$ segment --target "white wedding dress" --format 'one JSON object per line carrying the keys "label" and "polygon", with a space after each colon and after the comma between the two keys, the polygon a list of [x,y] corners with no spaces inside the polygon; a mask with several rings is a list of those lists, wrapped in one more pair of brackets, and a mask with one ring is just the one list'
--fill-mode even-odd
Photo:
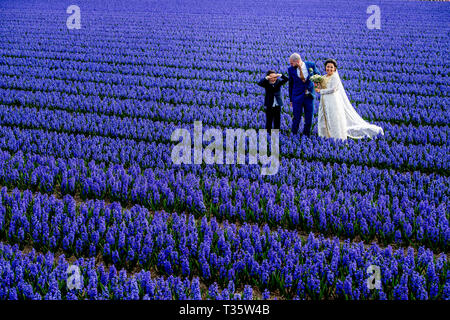
{"label": "white wedding dress", "polygon": [[343,87],[338,71],[336,70],[331,77],[324,76],[321,85],[322,89],[320,91],[321,96],[320,101],[320,105],[318,115],[318,135],[321,137],[345,140],[349,137],[356,139],[360,139],[366,137],[372,138],[380,133],[384,135],[383,128],[366,122],[356,111],[351,104]]}

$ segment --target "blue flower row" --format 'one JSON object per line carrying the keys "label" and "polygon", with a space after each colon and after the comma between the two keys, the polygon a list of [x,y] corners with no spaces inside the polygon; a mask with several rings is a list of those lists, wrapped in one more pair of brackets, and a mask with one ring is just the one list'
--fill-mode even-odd
{"label": "blue flower row", "polygon": [[[26,78],[19,76],[5,76],[0,79],[0,88],[7,89],[15,89],[31,91],[44,91],[47,95],[59,92],[69,94],[118,98],[119,100],[134,99],[141,101],[155,101],[159,103],[166,102],[177,104],[202,105],[211,106],[215,105],[230,108],[236,108],[254,110],[261,109],[262,98],[258,99],[227,92],[223,93],[208,90],[204,91],[195,89],[183,89],[175,87],[161,87],[155,83],[152,87],[124,84],[111,84],[98,82],[57,80],[41,78]],[[434,97],[441,104],[435,108],[429,108],[424,105],[429,106],[433,99],[429,97],[424,98],[423,103],[417,103],[419,96],[409,96],[409,100],[402,95],[396,94],[381,95],[366,91],[360,91],[350,97],[356,105],[362,105],[359,111],[365,117],[364,106],[371,105],[377,110],[375,114],[385,114],[394,113],[393,117],[409,121],[443,124],[448,124],[450,115],[442,106],[443,97]]]}
{"label": "blue flower row", "polygon": [[[246,285],[241,293],[235,292],[235,284],[230,281],[227,287],[220,291],[216,282],[208,287],[207,291],[202,292],[198,276],[191,279],[173,276],[163,277],[152,277],[150,271],[142,271],[128,275],[125,269],[118,271],[113,264],[108,268],[102,264],[97,265],[94,258],[86,259],[80,258],[70,264],[63,254],[57,257],[50,251],[45,254],[37,253],[34,248],[28,253],[21,252],[17,245],[13,246],[0,242],[0,300],[107,300],[111,299],[120,300],[199,300],[203,299],[224,300],[248,300],[255,299],[252,287]],[[262,295],[262,299],[270,299],[270,292],[265,290]],[[76,265],[77,271],[72,270]]]}
{"label": "blue flower row", "polygon": [[[115,71],[108,72],[101,68],[103,72],[93,72],[99,67],[90,63],[81,71],[80,67],[84,64],[77,64],[75,69],[67,68],[54,70],[48,66],[55,62],[51,59],[37,60],[37,65],[30,69],[29,61],[25,64],[20,64],[20,59],[9,59],[7,65],[0,67],[0,74],[18,77],[25,75],[43,79],[91,82],[113,84],[119,85],[124,84],[135,86],[187,89],[193,90],[210,91],[235,94],[253,99],[261,100],[263,93],[254,83],[258,80],[255,76],[244,73],[244,77],[239,77],[239,81],[224,81],[225,79],[217,80],[207,75],[198,79],[190,77],[191,73],[187,68],[184,73],[178,71],[175,75],[165,66],[156,65],[151,67],[132,69],[130,73],[121,71],[119,78]],[[445,79],[433,78],[428,77],[428,82],[419,84],[400,84],[396,86],[385,86],[386,81],[381,82],[373,79],[374,74],[364,75],[364,79],[358,79],[359,73],[351,70],[343,71],[346,91],[352,96],[360,96],[363,86],[364,92],[392,98],[392,94],[399,94],[408,100],[407,105],[421,107],[443,109],[442,96],[436,92],[440,85],[444,85]],[[394,75],[392,77],[401,81],[401,77]],[[5,52],[16,56],[17,52]],[[32,51],[29,57],[34,58]],[[430,85],[435,81],[440,83]],[[27,52],[21,51],[21,55]],[[416,96],[412,100],[411,95]]]}
{"label": "blue flower row", "polygon": [[[0,124],[5,124],[56,130],[58,129],[75,133],[89,133],[105,135],[113,137],[144,139],[150,141],[160,139],[163,134],[165,140],[170,140],[171,130],[158,130],[158,134],[153,133],[157,120],[165,121],[167,127],[172,122],[181,121],[190,125],[195,121],[200,121],[204,124],[212,126],[217,125],[242,128],[252,128],[256,129],[264,127],[264,114],[262,110],[255,115],[241,109],[229,110],[224,110],[217,107],[205,107],[194,110],[186,105],[171,106],[166,104],[155,110],[147,110],[145,115],[137,121],[131,114],[106,114],[89,111],[69,105],[59,104],[50,106],[37,104],[29,95],[23,105],[17,100],[10,102],[11,106],[3,105],[1,109]],[[449,127],[423,126],[399,125],[378,121],[374,123],[384,128],[385,134],[384,139],[389,142],[394,141],[406,144],[412,143],[419,144],[449,145],[448,138],[450,131]],[[281,131],[290,131],[290,115],[283,114],[281,124]],[[13,106],[20,106],[19,110]],[[314,128],[315,134],[318,128]]]}
{"label": "blue flower row", "polygon": [[[361,185],[353,176],[366,179],[376,173],[371,172],[366,175],[357,170],[342,167],[342,177],[336,177],[336,186],[343,186],[341,191],[331,184],[333,170],[330,166],[322,172],[309,165],[303,173],[320,177],[317,183],[329,186],[313,187],[305,179],[301,185],[275,185],[267,182],[238,177],[228,169],[227,176],[236,177],[233,181],[225,177],[219,178],[214,170],[202,170],[200,166],[188,166],[190,171],[181,168],[165,170],[156,168],[141,170],[139,166],[132,166],[127,169],[120,165],[112,165],[96,164],[92,161],[87,164],[81,159],[56,159],[37,155],[25,156],[20,152],[13,156],[3,151],[0,155],[0,183],[11,187],[18,186],[24,189],[29,188],[43,192],[52,193],[59,188],[62,194],[81,194],[81,198],[109,199],[121,201],[125,203],[138,203],[152,209],[181,210],[190,210],[200,216],[211,213],[221,220],[264,223],[272,225],[282,225],[292,228],[300,227],[304,230],[312,230],[352,238],[358,235],[367,241],[377,239],[384,243],[408,243],[412,241],[431,247],[447,250],[450,239],[450,231],[445,193],[440,195],[442,201],[435,204],[427,200],[418,201],[407,197],[412,192],[405,188],[397,189],[398,196],[386,195],[386,183],[391,192],[396,189],[396,184],[409,183],[396,177],[381,184],[377,196],[372,189],[367,194],[348,190],[347,185]],[[433,186],[434,181],[414,174],[413,178],[419,187],[425,185]],[[384,172],[377,172],[381,177]]]}
{"label": "blue flower row", "polygon": [[[110,262],[117,268],[133,269],[137,265],[147,271],[154,267],[161,273],[186,277],[198,274],[203,281],[223,286],[251,284],[265,290],[278,290],[286,298],[336,298],[359,299],[379,298],[400,299],[450,299],[450,272],[446,254],[435,255],[421,246],[417,252],[412,248],[394,250],[390,247],[381,248],[375,244],[368,246],[347,241],[340,243],[338,239],[327,239],[322,236],[316,237],[311,233],[305,241],[295,232],[279,228],[274,232],[266,225],[261,227],[244,223],[241,227],[225,222],[220,226],[214,218],[197,220],[191,215],[161,212],[151,213],[140,205],[124,211],[117,202],[105,206],[104,201],[92,200],[79,204],[69,195],[60,200],[38,193],[34,195],[28,190],[22,193],[15,189],[10,196],[3,187],[0,191],[0,219],[3,223],[1,230],[2,237],[10,243],[29,244],[43,252],[55,252],[62,248],[64,253],[78,257],[95,257],[100,253],[105,261]],[[371,264],[380,267],[380,290],[371,290],[367,284],[370,275],[366,271]],[[6,276],[6,285],[11,288],[10,277]],[[43,282],[52,285],[51,278]]]}
{"label": "blue flower row", "polygon": [[[189,130],[193,136],[193,124],[149,123],[149,127],[144,127],[144,132],[153,127],[163,127],[152,141],[148,142],[134,139],[121,139],[108,132],[115,130],[108,127],[97,129],[114,137],[68,133],[38,129],[22,129],[18,127],[0,126],[0,136],[3,141],[2,147],[11,150],[16,150],[20,149],[25,152],[38,152],[40,145],[47,145],[46,153],[54,156],[75,157],[80,157],[91,160],[128,164],[138,164],[144,167],[162,162],[163,166],[172,166],[171,152],[175,143],[162,138],[170,136],[174,130],[183,127]],[[368,166],[383,169],[391,169],[403,171],[420,171],[426,173],[436,173],[446,176],[450,174],[450,157],[449,146],[421,145],[405,145],[392,141],[380,139],[357,141],[350,140],[346,143],[332,139],[325,139],[315,136],[307,140],[294,139],[290,136],[283,133],[280,136],[281,144],[280,156],[282,161],[286,159],[300,159],[309,161],[320,160],[326,162],[334,162]],[[81,132],[92,131],[96,129],[87,129],[90,123],[86,120],[85,125],[79,124]],[[216,128],[214,126],[204,126],[205,131],[208,127]],[[45,126],[53,126],[48,122]]]}

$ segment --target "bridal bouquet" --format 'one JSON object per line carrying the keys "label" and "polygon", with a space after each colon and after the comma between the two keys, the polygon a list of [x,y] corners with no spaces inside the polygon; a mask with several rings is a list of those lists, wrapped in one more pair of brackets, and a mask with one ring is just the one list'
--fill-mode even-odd
{"label": "bridal bouquet", "polygon": [[313,83],[318,84],[322,81],[323,77],[323,76],[316,74],[312,76],[311,75],[310,79]]}

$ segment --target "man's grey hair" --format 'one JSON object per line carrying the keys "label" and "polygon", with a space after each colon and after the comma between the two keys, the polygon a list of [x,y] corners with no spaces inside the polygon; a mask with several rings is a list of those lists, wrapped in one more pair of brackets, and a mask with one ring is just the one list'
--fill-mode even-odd
{"label": "man's grey hair", "polygon": [[296,53],[294,53],[290,56],[290,60],[294,61],[298,61],[301,60],[300,54]]}

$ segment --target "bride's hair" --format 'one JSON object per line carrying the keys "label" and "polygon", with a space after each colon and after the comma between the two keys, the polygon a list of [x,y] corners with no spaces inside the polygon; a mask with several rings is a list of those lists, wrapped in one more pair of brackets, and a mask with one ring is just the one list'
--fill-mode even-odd
{"label": "bride's hair", "polygon": [[332,63],[335,67],[337,70],[337,63],[335,59],[334,59],[328,58],[330,59],[327,59],[324,63],[325,68],[328,63]]}

